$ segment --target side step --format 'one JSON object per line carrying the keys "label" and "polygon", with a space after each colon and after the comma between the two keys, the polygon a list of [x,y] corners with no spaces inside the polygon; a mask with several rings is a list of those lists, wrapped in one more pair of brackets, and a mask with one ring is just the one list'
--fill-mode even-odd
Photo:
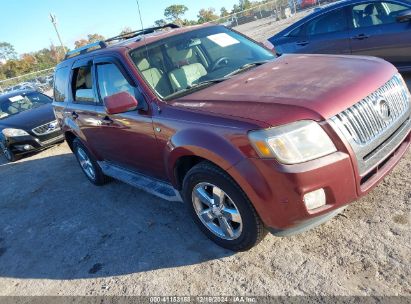
{"label": "side step", "polygon": [[102,170],[104,174],[118,180],[140,189],[165,200],[170,201],[178,202],[182,202],[182,199],[178,191],[173,188],[171,184],[149,177],[139,173],[133,172],[128,170],[104,161],[97,162]]}

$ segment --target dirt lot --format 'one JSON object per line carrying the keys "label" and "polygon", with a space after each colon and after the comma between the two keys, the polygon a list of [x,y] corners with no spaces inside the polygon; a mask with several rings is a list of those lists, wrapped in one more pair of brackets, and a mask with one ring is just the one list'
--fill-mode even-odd
{"label": "dirt lot", "polygon": [[[342,214],[314,230],[289,238],[268,237],[257,247],[248,252],[236,254],[218,247],[204,237],[192,222],[181,203],[169,203],[117,181],[103,187],[95,187],[86,180],[65,143],[12,164],[0,161],[0,295],[304,295],[411,295],[411,234],[410,230],[411,176],[411,152],[409,152],[390,175],[366,197],[350,205]],[[407,78],[411,88],[411,77]]]}

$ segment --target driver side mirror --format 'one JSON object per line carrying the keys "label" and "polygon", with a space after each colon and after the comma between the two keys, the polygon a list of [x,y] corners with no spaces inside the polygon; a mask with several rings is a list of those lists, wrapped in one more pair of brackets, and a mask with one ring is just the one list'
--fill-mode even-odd
{"label": "driver side mirror", "polygon": [[107,114],[116,114],[125,112],[137,107],[138,106],[138,102],[136,98],[128,93],[123,91],[104,98],[104,102],[106,109]]}
{"label": "driver side mirror", "polygon": [[400,13],[396,18],[397,22],[407,22],[411,21],[411,9],[405,11]]}

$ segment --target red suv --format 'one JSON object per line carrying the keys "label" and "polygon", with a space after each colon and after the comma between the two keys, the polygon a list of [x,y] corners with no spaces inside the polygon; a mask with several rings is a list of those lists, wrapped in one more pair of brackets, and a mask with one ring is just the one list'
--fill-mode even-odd
{"label": "red suv", "polygon": [[268,50],[241,34],[221,26],[209,25],[180,28],[169,26],[147,29],[93,44],[70,52],[55,71],[54,103],[55,113],[70,147],[76,156],[84,173],[93,184],[102,185],[113,177],[146,190],[167,200],[184,200],[197,224],[207,236],[221,246],[234,250],[247,250],[260,241],[267,230],[276,235],[289,235],[314,227],[340,212],[349,203],[366,194],[395,166],[410,144],[411,119],[410,94],[403,80],[393,65],[378,58],[322,55],[285,55],[278,58]]}

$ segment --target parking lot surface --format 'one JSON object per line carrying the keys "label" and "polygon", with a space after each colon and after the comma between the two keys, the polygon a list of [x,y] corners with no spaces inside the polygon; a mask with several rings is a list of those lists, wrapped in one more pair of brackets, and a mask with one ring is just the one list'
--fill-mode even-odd
{"label": "parking lot surface", "polygon": [[[193,223],[182,203],[171,203],[160,199],[120,182],[115,181],[103,187],[96,187],[88,182],[66,144],[62,144],[14,163],[7,163],[0,157],[0,295],[255,295],[411,295],[411,241],[410,220],[411,192],[411,155],[409,151],[389,176],[367,196],[349,205],[344,212],[322,226],[303,234],[287,238],[268,237],[258,246],[247,252],[235,253],[220,248],[206,238]],[[411,76],[406,77],[411,88]]]}

